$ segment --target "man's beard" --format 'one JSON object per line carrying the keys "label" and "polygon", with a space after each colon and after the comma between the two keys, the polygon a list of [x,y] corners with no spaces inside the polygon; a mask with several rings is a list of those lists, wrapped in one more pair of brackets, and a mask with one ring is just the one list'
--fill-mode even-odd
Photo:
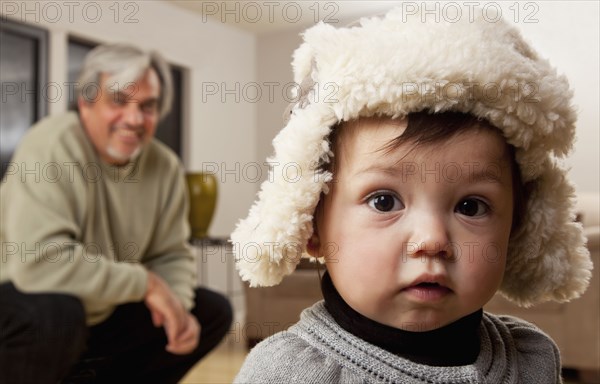
{"label": "man's beard", "polygon": [[142,145],[139,145],[134,151],[131,155],[125,155],[112,147],[112,145],[108,145],[106,149],[108,155],[112,158],[120,162],[128,162],[131,160],[135,159],[140,153],[142,149]]}

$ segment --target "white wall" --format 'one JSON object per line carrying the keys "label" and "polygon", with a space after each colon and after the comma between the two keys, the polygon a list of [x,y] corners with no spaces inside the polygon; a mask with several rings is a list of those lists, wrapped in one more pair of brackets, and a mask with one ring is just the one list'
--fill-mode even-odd
{"label": "white wall", "polygon": [[[200,16],[159,1],[129,2],[122,3],[98,1],[86,8],[86,2],[55,2],[51,7],[40,1],[30,2],[4,2],[1,8],[5,16],[17,21],[24,21],[47,29],[50,34],[50,56],[49,81],[61,85],[66,81],[67,63],[67,37],[73,35],[99,43],[110,42],[129,42],[145,48],[158,50],[171,62],[187,68],[188,80],[185,101],[189,113],[185,122],[183,150],[185,167],[190,171],[216,168],[211,164],[218,164],[217,171],[221,173],[222,168],[235,170],[235,164],[243,164],[254,161],[256,157],[256,108],[253,103],[235,102],[235,95],[228,95],[224,103],[221,99],[221,92],[203,99],[203,91],[214,84],[227,83],[230,90],[236,82],[243,84],[256,81],[256,38],[251,33],[211,20],[205,20]],[[210,230],[210,235],[223,236],[229,235],[238,219],[245,216],[256,191],[256,185],[244,181],[239,175],[228,174],[221,178],[218,206]],[[60,98],[51,103],[49,109],[51,114],[59,113],[67,109],[66,98]]]}
{"label": "white wall", "polygon": [[[600,157],[599,76],[600,72],[599,57],[599,13],[599,3],[594,1],[561,1],[537,2],[520,2],[516,8],[514,2],[487,2],[493,5],[501,4],[502,14],[507,20],[518,20],[515,24],[523,33],[525,37],[543,57],[549,58],[551,63],[567,76],[574,91],[574,102],[578,109],[577,138],[573,152],[566,164],[571,167],[570,176],[579,192],[600,192]],[[300,44],[299,31],[260,35],[258,42],[258,78],[260,82],[269,81],[279,81],[284,83],[292,80],[291,54]],[[258,105],[258,135],[257,154],[260,162],[272,153],[271,140],[282,127],[281,118],[286,104],[282,99],[271,103],[263,102]],[[341,20],[336,26],[342,26],[352,20]],[[492,18],[494,8],[489,7],[489,14]],[[430,3],[428,9],[434,9],[434,4]],[[419,6],[423,2],[411,2]],[[479,2],[482,7],[486,2]],[[442,14],[443,4],[439,9]],[[344,3],[338,2],[341,8]]]}
{"label": "white wall", "polygon": [[[262,164],[273,152],[272,141],[275,136],[284,126],[283,114],[291,99],[284,91],[287,84],[293,82],[293,76],[291,68],[292,53],[300,44],[302,40],[300,34],[302,30],[294,30],[285,32],[260,36],[257,43],[257,58],[258,80],[260,84],[273,83],[280,84],[274,90],[272,99],[264,97],[258,105],[257,148],[258,161]],[[262,180],[267,178],[266,170]]]}

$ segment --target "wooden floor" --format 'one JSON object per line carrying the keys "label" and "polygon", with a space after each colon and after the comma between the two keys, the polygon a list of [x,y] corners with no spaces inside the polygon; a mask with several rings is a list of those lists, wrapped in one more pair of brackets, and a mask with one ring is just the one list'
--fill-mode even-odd
{"label": "wooden floor", "polygon": [[248,352],[245,346],[245,343],[232,341],[227,339],[220,344],[217,348],[201,361],[185,376],[181,382],[183,384],[230,384],[233,380],[240,368]]}

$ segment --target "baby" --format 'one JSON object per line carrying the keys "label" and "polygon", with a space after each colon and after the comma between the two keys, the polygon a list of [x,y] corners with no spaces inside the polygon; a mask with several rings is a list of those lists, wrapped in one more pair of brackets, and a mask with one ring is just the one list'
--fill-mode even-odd
{"label": "baby", "polygon": [[490,23],[480,18],[455,22],[423,23],[420,18],[403,20],[399,9],[381,18],[364,19],[358,27],[336,29],[323,23],[308,30],[294,57],[295,80],[303,86],[285,129],[276,137],[274,164],[295,164],[303,173],[293,180],[274,173],[263,185],[257,202],[232,235],[241,276],[253,285],[275,285],[295,268],[302,251],[326,263],[322,284],[324,300],[305,310],[295,326],[262,342],[251,351],[235,381],[241,383],[351,383],[374,382],[407,383],[560,383],[560,355],[553,341],[536,327],[517,318],[488,314],[481,309],[497,292],[523,306],[549,300],[563,302],[577,297],[586,289],[592,268],[580,225],[573,221],[573,189],[557,160],[571,149],[575,120],[568,83],[524,42],[517,31],[503,22]]}

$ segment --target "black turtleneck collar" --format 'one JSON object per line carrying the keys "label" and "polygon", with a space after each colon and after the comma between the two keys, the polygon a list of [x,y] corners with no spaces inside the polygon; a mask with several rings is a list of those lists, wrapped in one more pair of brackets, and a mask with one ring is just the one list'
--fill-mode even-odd
{"label": "black turtleneck collar", "polygon": [[345,330],[370,343],[397,355],[417,363],[435,366],[457,366],[470,364],[475,361],[479,353],[480,344],[479,335],[479,326],[481,321],[483,310],[481,309],[446,326],[431,331],[415,332],[403,330],[379,323],[362,315],[349,306],[338,293],[328,273],[324,273],[321,286],[325,302],[325,307],[339,325]]}

